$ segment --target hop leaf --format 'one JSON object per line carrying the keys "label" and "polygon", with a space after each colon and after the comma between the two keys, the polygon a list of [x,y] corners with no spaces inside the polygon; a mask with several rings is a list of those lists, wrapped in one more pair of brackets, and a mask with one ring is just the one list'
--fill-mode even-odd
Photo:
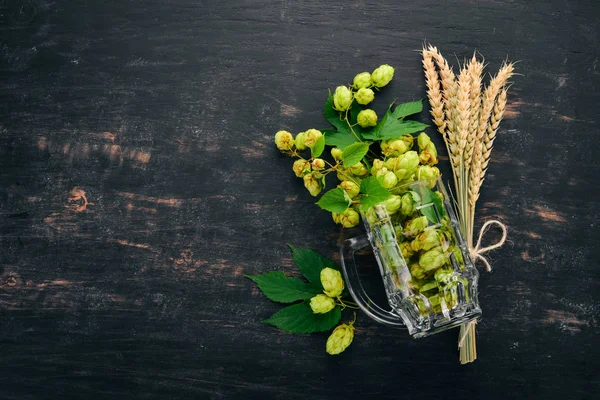
{"label": "hop leaf", "polygon": [[391,196],[390,192],[386,189],[378,182],[377,178],[372,176],[361,181],[361,187],[360,191],[364,196],[361,197],[361,203],[360,207],[361,211],[365,211],[369,208],[377,204],[386,200]]}
{"label": "hop leaf", "polygon": [[303,282],[297,277],[286,277],[283,271],[276,271],[257,276],[246,275],[246,277],[254,281],[259,287],[265,296],[271,300],[276,302],[287,303],[291,303],[300,300],[306,300],[310,299],[317,294],[322,292],[320,286],[307,284]]}
{"label": "hop leaf", "polygon": [[323,209],[332,212],[339,213],[343,213],[350,205],[352,201],[345,190],[341,188],[336,188],[331,190],[330,190],[322,196],[320,200],[316,204]]}
{"label": "hop leaf", "polygon": [[291,333],[309,333],[326,331],[330,329],[338,323],[341,317],[341,311],[338,305],[332,310],[324,314],[314,314],[308,301],[304,302],[286,307],[281,310],[263,322],[274,326]]}

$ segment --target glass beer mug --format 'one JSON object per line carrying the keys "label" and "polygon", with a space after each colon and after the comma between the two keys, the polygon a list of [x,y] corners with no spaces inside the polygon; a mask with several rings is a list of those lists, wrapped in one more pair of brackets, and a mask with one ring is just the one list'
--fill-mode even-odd
{"label": "glass beer mug", "polygon": [[[456,215],[447,193],[440,180],[423,180],[408,184],[394,190],[395,197],[360,214],[368,234],[346,240],[341,247],[341,264],[349,292],[361,309],[369,316],[378,322],[395,327],[405,327],[414,338],[425,337],[481,317],[481,311],[477,298],[478,272],[474,266],[461,233]],[[364,288],[354,254],[370,245],[378,264],[389,305],[384,307],[375,303]]]}

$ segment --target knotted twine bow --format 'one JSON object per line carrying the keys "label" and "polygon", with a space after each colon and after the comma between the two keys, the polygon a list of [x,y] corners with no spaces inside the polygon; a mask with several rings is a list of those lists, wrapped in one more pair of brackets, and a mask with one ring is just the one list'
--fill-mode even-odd
{"label": "knotted twine bow", "polygon": [[[479,233],[478,240],[475,247],[470,249],[470,255],[474,262],[477,260],[481,260],[485,264],[487,272],[491,272],[491,266],[487,259],[482,255],[485,253],[494,249],[501,247],[505,243],[507,236],[507,228],[504,224],[497,220],[492,220],[486,222],[482,227]],[[485,247],[481,248],[481,242],[484,235],[489,229],[494,224],[500,227],[502,231],[502,236],[498,242],[492,245]]]}
{"label": "knotted twine bow", "polygon": [[[485,266],[487,272],[491,272],[491,266],[488,260],[483,255],[483,254],[500,247],[505,243],[507,236],[507,226],[497,220],[492,220],[486,222],[481,228],[475,248],[470,248],[470,255],[474,263],[478,260],[482,261]],[[492,245],[481,248],[481,242],[484,235],[490,228],[493,225],[497,225],[502,231],[502,236],[498,242]],[[460,349],[463,345],[466,338],[470,331],[477,323],[477,319],[468,322],[460,339],[458,345]]]}

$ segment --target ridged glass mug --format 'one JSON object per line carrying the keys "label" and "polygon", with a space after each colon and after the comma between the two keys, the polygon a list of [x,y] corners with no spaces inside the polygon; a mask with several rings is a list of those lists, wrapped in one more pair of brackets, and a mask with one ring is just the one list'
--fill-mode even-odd
{"label": "ridged glass mug", "polygon": [[[414,338],[425,337],[481,317],[481,309],[478,302],[478,272],[473,264],[459,226],[455,210],[440,179],[432,181],[422,180],[394,189],[393,193],[400,195],[415,207],[410,218],[398,211],[392,216],[384,204],[376,205],[361,215],[366,231],[366,235],[345,240],[341,248],[342,268],[350,294],[361,309],[369,316],[378,322],[395,327],[405,327]],[[388,302],[384,308],[374,302],[364,288],[354,254],[370,245],[379,267]]]}

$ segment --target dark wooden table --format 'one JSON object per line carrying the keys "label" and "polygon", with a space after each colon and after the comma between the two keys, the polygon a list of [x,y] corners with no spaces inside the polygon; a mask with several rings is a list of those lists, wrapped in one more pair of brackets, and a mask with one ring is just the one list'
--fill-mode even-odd
{"label": "dark wooden table", "polygon": [[[125,1],[0,0],[0,399],[147,398],[261,398],[301,399],[350,398],[590,399],[599,397],[599,259],[600,89],[600,9],[596,1],[344,1]],[[396,67],[396,79],[381,95],[377,108],[396,97],[403,102],[424,97],[425,90],[418,52],[424,40],[432,41],[453,62],[480,50],[494,73],[505,58],[520,62],[501,129],[478,210],[477,223],[497,217],[509,226],[509,243],[491,254],[494,272],[482,273],[480,301],[485,315],[478,327],[479,360],[463,367],[458,362],[455,330],[417,341],[358,315],[356,340],[342,356],[331,357],[324,353],[325,334],[290,335],[260,323],[281,307],[264,298],[244,275],[294,269],[286,243],[315,249],[335,257],[341,238],[347,236],[314,201],[291,172],[291,160],[278,154],[271,137],[281,128],[294,132],[327,125],[321,113],[327,89],[350,81],[355,73],[388,63]],[[429,121],[427,111],[419,119]]]}

